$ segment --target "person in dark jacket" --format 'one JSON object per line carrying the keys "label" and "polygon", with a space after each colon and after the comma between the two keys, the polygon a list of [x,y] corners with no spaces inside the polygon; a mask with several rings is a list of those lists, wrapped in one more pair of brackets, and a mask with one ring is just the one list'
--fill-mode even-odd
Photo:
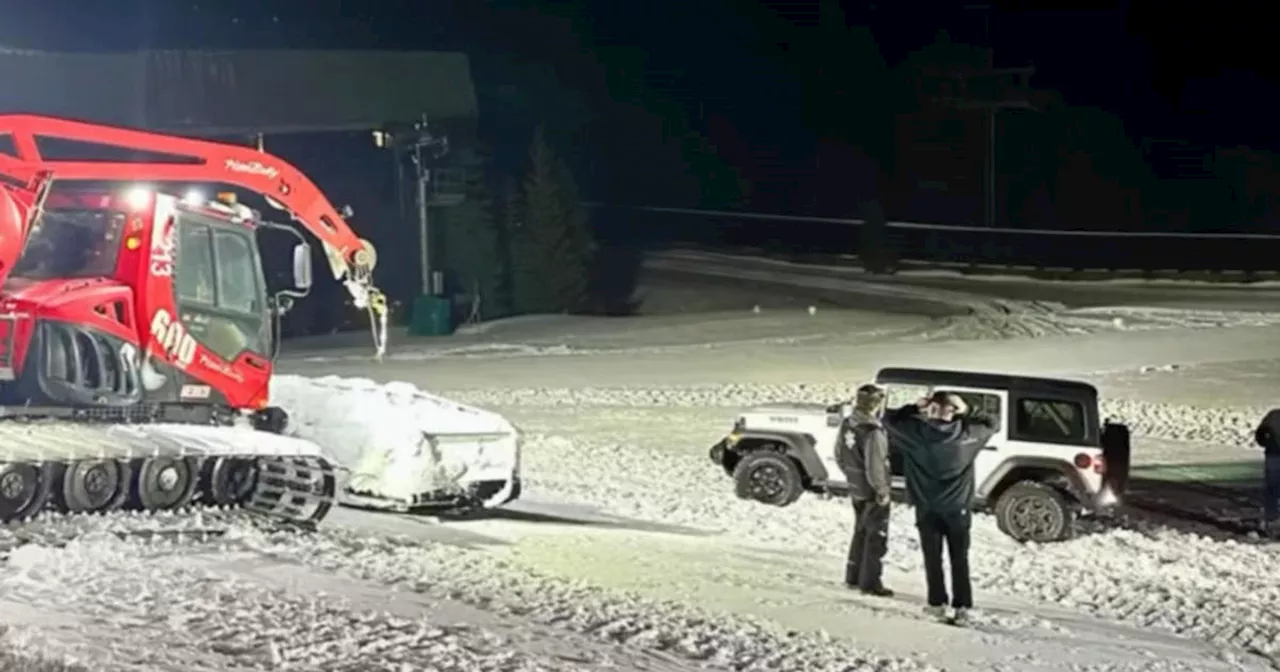
{"label": "person in dark jacket", "polygon": [[1255,442],[1264,449],[1264,465],[1263,526],[1265,530],[1272,533],[1276,532],[1276,522],[1280,515],[1280,409],[1273,409],[1266,414],[1255,431]]}
{"label": "person in dark jacket", "polygon": [[888,597],[895,593],[882,584],[883,558],[887,551],[891,487],[887,436],[878,416],[885,399],[884,391],[871,383],[857,389],[853,412],[842,424],[836,452],[836,460],[848,483],[855,516],[855,524],[846,565],[845,584],[851,588],[857,588],[866,594]]}
{"label": "person in dark jacket", "polygon": [[995,431],[990,419],[967,414],[966,403],[958,395],[939,392],[919,402],[888,412],[884,423],[894,449],[902,456],[908,499],[915,507],[926,576],[928,613],[945,620],[948,597],[942,562],[944,545],[950,562],[952,590],[951,605],[955,609],[954,620],[964,621],[973,605],[968,559],[971,520],[970,509],[975,490],[973,464]]}

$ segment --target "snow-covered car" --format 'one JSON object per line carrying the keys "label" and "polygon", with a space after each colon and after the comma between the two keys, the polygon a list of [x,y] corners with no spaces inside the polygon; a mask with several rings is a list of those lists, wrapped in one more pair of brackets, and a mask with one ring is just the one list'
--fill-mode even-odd
{"label": "snow-covered car", "polygon": [[512,423],[497,413],[462,404],[424,391],[409,383],[380,384],[371,380],[334,377],[314,378],[279,374],[271,379],[271,401],[289,414],[285,434],[313,441],[339,466],[342,477],[341,503],[401,511],[423,508],[495,508],[518,498],[521,492],[520,466],[523,435]]}
{"label": "snow-covered car", "polygon": [[[889,408],[899,407],[940,390],[960,395],[972,410],[994,419],[998,430],[975,461],[976,507],[993,512],[1002,531],[1020,541],[1050,542],[1068,538],[1081,511],[1103,512],[1117,505],[1127,483],[1130,453],[1129,431],[1123,423],[1100,421],[1096,388],[1084,382],[971,372],[886,367],[877,374],[877,382],[886,387]],[[846,496],[849,488],[834,458],[840,426],[853,409],[849,403],[831,405],[795,403],[779,403],[750,408],[739,414],[729,434],[711,448],[710,457],[734,479],[737,496],[783,507],[795,502],[805,492]],[[901,461],[890,443],[893,488],[903,490]]]}

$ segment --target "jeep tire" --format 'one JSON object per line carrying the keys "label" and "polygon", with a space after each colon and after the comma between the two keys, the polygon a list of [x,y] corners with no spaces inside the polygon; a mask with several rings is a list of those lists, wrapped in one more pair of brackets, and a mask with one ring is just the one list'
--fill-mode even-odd
{"label": "jeep tire", "polygon": [[1050,543],[1064,540],[1073,535],[1076,515],[1075,508],[1064,493],[1048,484],[1029,480],[1015,483],[1000,494],[995,504],[994,511],[998,527],[1005,534],[1020,542]]}
{"label": "jeep tire", "polygon": [[769,450],[757,450],[746,454],[739,462],[734,471],[735,493],[739,498],[750,499],[766,504],[782,507],[794,503],[804,492],[803,476],[797,463],[788,456]]}

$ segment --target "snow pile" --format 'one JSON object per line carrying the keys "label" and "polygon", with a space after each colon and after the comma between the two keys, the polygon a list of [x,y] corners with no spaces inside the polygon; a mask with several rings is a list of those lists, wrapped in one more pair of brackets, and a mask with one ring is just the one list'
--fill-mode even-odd
{"label": "snow pile", "polygon": [[[793,402],[832,403],[852,397],[855,384],[736,384],[680,387],[638,387],[528,388],[459,390],[448,393],[452,397],[489,407],[507,408],[515,406],[548,407],[726,408],[735,410],[768,403]],[[1252,445],[1254,428],[1267,409],[1259,407],[1214,408],[1158,403],[1124,399],[1101,399],[1099,408],[1103,417],[1122,420],[1128,424],[1135,435],[1170,440],[1246,446]],[[728,426],[731,419],[727,414],[724,425]]]}
{"label": "snow pile", "polygon": [[285,409],[289,415],[287,434],[312,441],[349,473],[346,489],[352,492],[409,503],[419,496],[439,497],[463,492],[476,483],[491,481],[510,482],[518,467],[518,433],[511,423],[497,414],[461,404],[425,392],[408,383],[379,384],[371,380],[328,377],[317,379],[281,374],[271,378],[270,402]]}

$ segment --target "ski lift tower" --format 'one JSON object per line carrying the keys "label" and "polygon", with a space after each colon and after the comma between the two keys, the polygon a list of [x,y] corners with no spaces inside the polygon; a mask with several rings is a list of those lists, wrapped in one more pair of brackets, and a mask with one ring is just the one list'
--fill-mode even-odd
{"label": "ski lift tower", "polygon": [[411,333],[422,335],[439,335],[449,333],[452,327],[452,307],[445,293],[443,273],[433,268],[433,235],[430,216],[432,207],[457,205],[464,200],[462,185],[453,171],[439,165],[450,149],[447,135],[435,132],[424,114],[418,121],[407,127],[391,130],[374,130],[374,141],[377,146],[392,149],[397,157],[397,166],[402,167],[406,159],[413,168],[415,191],[414,203],[418,220],[420,279],[420,291],[413,304],[410,328]]}

